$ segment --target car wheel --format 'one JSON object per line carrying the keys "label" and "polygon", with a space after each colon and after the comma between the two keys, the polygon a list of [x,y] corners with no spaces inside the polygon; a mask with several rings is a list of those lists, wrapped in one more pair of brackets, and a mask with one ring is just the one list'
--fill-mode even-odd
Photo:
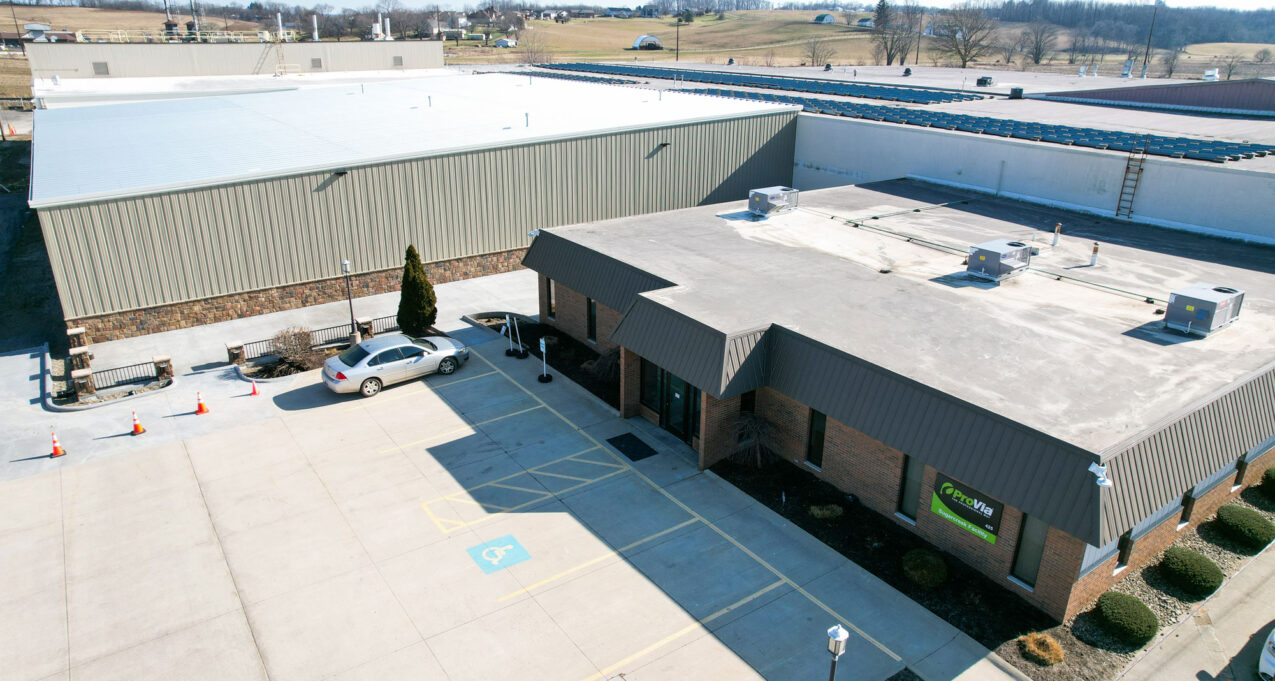
{"label": "car wheel", "polygon": [[380,380],[375,378],[370,378],[363,381],[360,387],[361,394],[365,397],[371,397],[379,393],[382,388],[382,384]]}
{"label": "car wheel", "polygon": [[441,360],[438,371],[444,375],[450,375],[457,369],[457,363],[455,358],[447,357]]}

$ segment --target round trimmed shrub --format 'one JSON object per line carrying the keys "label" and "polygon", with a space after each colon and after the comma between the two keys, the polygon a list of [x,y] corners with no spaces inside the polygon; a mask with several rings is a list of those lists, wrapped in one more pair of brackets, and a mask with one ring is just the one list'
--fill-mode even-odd
{"label": "round trimmed shrub", "polygon": [[1096,610],[1098,618],[1102,625],[1112,636],[1129,645],[1142,646],[1154,637],[1158,629],[1158,621],[1153,612],[1140,600],[1133,596],[1118,592],[1106,592],[1098,599]]}
{"label": "round trimmed shrub", "polygon": [[1254,550],[1261,549],[1275,539],[1275,526],[1260,513],[1252,509],[1235,505],[1228,505],[1218,509],[1217,518],[1223,532],[1231,538],[1245,547]]}
{"label": "round trimmed shrub", "polygon": [[947,578],[947,567],[942,557],[937,553],[931,550],[923,548],[916,548],[905,553],[902,559],[902,566],[905,577],[918,586],[925,589],[932,589],[944,583]]}
{"label": "round trimmed shrub", "polygon": [[1217,565],[1207,557],[1195,551],[1182,547],[1171,547],[1165,553],[1159,565],[1168,581],[1193,597],[1202,598],[1214,592],[1223,583],[1223,573]]}
{"label": "round trimmed shrub", "polygon": [[1021,651],[1025,658],[1041,666],[1051,666],[1062,662],[1064,658],[1064,651],[1060,643],[1050,635],[1038,632],[1033,632],[1023,636],[1018,639]]}
{"label": "round trimmed shrub", "polygon": [[1275,465],[1265,471],[1262,478],[1262,483],[1259,488],[1269,499],[1275,500]]}

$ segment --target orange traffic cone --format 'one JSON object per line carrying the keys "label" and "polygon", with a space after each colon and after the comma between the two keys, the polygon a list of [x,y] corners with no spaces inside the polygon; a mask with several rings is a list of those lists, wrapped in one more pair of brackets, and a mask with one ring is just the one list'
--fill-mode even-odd
{"label": "orange traffic cone", "polygon": [[138,435],[143,434],[145,431],[144,427],[140,424],[139,420],[135,411],[132,411],[132,430],[131,434],[135,436]]}
{"label": "orange traffic cone", "polygon": [[254,379],[251,383],[252,384],[252,388],[250,396],[257,396],[260,394]]}
{"label": "orange traffic cone", "polygon": [[54,458],[63,456],[67,453],[60,445],[55,432],[51,431],[52,437],[52,452],[49,458]]}
{"label": "orange traffic cone", "polygon": [[200,415],[206,414],[210,411],[205,404],[200,393],[197,391],[197,407],[194,413]]}
{"label": "orange traffic cone", "polygon": [[16,131],[12,125],[8,125],[8,134],[11,135],[17,135]]}

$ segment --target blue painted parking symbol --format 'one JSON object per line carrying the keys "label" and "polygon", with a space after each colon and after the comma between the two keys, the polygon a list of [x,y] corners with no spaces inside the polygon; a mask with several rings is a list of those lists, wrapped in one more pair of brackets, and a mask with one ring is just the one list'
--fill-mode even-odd
{"label": "blue painted parking symbol", "polygon": [[530,559],[530,555],[512,535],[506,535],[502,537],[466,549],[470,556],[487,575],[503,569]]}

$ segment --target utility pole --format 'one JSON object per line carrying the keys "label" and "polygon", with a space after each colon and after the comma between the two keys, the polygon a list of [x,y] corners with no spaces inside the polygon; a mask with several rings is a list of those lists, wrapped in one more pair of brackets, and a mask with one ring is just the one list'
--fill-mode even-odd
{"label": "utility pole", "polygon": [[675,49],[675,62],[680,61],[680,27],[682,23],[682,18],[680,14],[678,15],[676,26]]}
{"label": "utility pole", "polygon": [[24,56],[26,55],[25,48],[25,44],[22,38],[22,32],[19,26],[16,16],[16,12],[13,0],[10,1],[11,13],[15,28],[15,32],[17,35],[17,40]]}
{"label": "utility pole", "polygon": [[1158,9],[1159,0],[1153,0],[1153,13],[1150,24],[1142,69],[1141,78],[1145,79],[1147,77],[1148,63],[1151,47],[1152,38],[1156,16]]}

